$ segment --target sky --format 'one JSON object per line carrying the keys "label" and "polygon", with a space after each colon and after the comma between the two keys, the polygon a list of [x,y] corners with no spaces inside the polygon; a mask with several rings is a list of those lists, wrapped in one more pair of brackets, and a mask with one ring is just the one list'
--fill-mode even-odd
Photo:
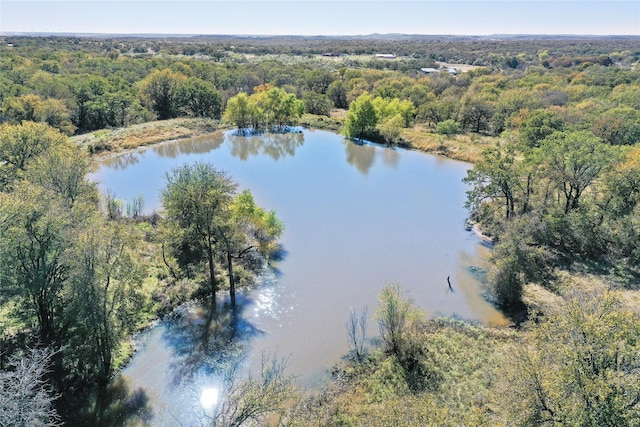
{"label": "sky", "polygon": [[522,34],[640,35],[640,0],[447,0],[342,0],[282,0],[178,0],[168,1],[134,0],[125,1],[111,0],[0,0],[0,33],[25,32],[139,34],[222,34],[245,35],[361,35],[379,33],[470,35]]}

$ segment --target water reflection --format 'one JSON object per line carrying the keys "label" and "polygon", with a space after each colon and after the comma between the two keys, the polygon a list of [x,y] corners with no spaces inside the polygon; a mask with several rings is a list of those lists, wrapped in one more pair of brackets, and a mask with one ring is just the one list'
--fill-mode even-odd
{"label": "water reflection", "polygon": [[373,164],[376,156],[376,150],[374,146],[366,144],[357,144],[347,140],[344,141],[345,147],[346,159],[349,164],[356,167],[357,170],[366,175]]}
{"label": "water reflection", "polygon": [[204,154],[217,149],[222,145],[225,140],[225,133],[221,131],[197,137],[180,140],[170,144],[165,143],[156,145],[153,146],[153,151],[161,157],[171,158],[173,159],[182,155],[191,155]]}
{"label": "water reflection", "polygon": [[114,170],[123,170],[140,162],[140,152],[136,151],[132,151],[127,153],[115,156],[111,156],[104,160],[102,164]]}
{"label": "water reflection", "polygon": [[165,329],[164,337],[172,347],[175,356],[180,358],[180,363],[175,366],[172,377],[172,383],[176,386],[194,383],[194,380],[203,374],[208,377],[226,378],[234,373],[238,365],[242,363],[250,340],[254,337],[263,333],[248,320],[243,317],[242,312],[246,301],[241,301],[236,310],[231,310],[228,306],[216,309],[206,304],[197,304],[188,306],[175,315],[175,319],[169,327]]}
{"label": "water reflection", "polygon": [[249,137],[228,133],[226,139],[230,149],[231,154],[244,162],[253,156],[257,156],[266,155],[275,160],[295,155],[296,149],[304,144],[304,133],[295,131],[293,132],[279,133],[273,132],[249,136]]}
{"label": "water reflection", "polygon": [[383,163],[389,167],[396,168],[398,165],[400,157],[400,153],[396,147],[389,147],[381,152],[382,154]]}

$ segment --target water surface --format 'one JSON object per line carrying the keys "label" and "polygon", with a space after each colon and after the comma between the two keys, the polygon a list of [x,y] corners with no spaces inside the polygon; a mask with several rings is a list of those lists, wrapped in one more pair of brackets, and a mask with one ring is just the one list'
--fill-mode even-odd
{"label": "water surface", "polygon": [[[289,357],[289,372],[299,377],[301,384],[312,387],[348,349],[345,326],[350,307],[369,307],[369,333],[373,337],[377,332],[372,316],[380,289],[387,283],[399,283],[416,304],[432,315],[454,315],[492,325],[504,324],[506,319],[481,297],[481,285],[471,271],[482,264],[487,250],[475,236],[463,228],[467,213],[464,207],[466,185],[461,182],[470,165],[417,152],[365,144],[358,145],[330,132],[306,130],[300,133],[275,134],[246,138],[222,132],[194,139],[162,144],[104,160],[94,175],[102,190],[111,189],[119,199],[130,200],[142,193],[147,211],[159,209],[159,191],[165,184],[164,177],[174,166],[197,161],[211,162],[231,175],[242,189],[249,188],[262,207],[276,210],[286,227],[281,240],[287,256],[274,266],[278,270],[265,272],[263,286],[245,295],[242,302],[244,345],[238,352],[248,355],[245,369],[256,369],[263,351]],[[210,359],[219,349],[184,350],[184,342],[197,347],[199,340],[176,340],[175,331],[185,327],[185,321],[163,323],[141,338],[143,345],[123,374],[134,386],[147,389],[155,412],[154,425],[175,425],[177,418],[185,425],[195,424],[190,414],[204,410],[203,389],[210,397],[215,368]],[[207,310],[191,307],[188,311],[188,324],[200,329],[206,324]],[[192,376],[184,376],[181,370],[188,364]],[[454,293],[448,289],[446,277],[451,276]],[[188,378],[187,384],[175,378]]]}

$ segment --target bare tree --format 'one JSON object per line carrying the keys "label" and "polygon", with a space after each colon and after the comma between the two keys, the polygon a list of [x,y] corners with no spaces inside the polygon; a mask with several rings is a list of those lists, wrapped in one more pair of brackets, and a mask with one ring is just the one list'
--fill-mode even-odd
{"label": "bare tree", "polygon": [[226,398],[212,417],[210,425],[214,427],[237,427],[251,423],[260,424],[269,414],[279,414],[283,415],[286,411],[285,403],[296,395],[293,384],[293,378],[284,374],[287,364],[287,359],[278,359],[277,355],[269,356],[263,353],[261,365],[261,371],[259,377],[255,378],[250,375],[245,379],[236,383],[234,372],[227,388]]}
{"label": "bare tree", "polygon": [[46,379],[53,352],[46,348],[42,349],[34,348],[25,356],[21,358],[15,357],[11,360],[9,370],[0,370],[0,427],[17,426],[40,426],[47,427],[60,425],[58,415],[53,405],[56,398]]}
{"label": "bare tree", "polygon": [[347,336],[350,348],[354,354],[357,361],[361,361],[364,356],[364,345],[366,333],[367,315],[368,310],[365,305],[359,314],[352,308],[350,308],[348,320],[346,324]]}

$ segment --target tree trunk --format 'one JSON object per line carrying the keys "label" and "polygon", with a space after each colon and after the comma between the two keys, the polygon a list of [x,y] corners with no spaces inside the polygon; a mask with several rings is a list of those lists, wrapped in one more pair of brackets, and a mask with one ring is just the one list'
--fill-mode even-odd
{"label": "tree trunk", "polygon": [[234,273],[233,268],[232,253],[232,249],[228,238],[224,233],[222,229],[220,229],[220,233],[225,242],[227,262],[230,290],[230,297],[231,305],[235,310],[236,304],[236,294]]}
{"label": "tree trunk", "polygon": [[235,282],[233,268],[232,258],[231,254],[231,250],[227,242],[227,254],[228,270],[230,286],[230,297],[231,305],[235,310],[236,304],[236,295]]}
{"label": "tree trunk", "polygon": [[212,300],[212,306],[215,311],[216,305],[216,294],[217,288],[215,280],[215,272],[213,248],[213,244],[210,232],[207,237],[208,241],[207,250],[208,261],[209,271],[209,281],[210,289]]}

